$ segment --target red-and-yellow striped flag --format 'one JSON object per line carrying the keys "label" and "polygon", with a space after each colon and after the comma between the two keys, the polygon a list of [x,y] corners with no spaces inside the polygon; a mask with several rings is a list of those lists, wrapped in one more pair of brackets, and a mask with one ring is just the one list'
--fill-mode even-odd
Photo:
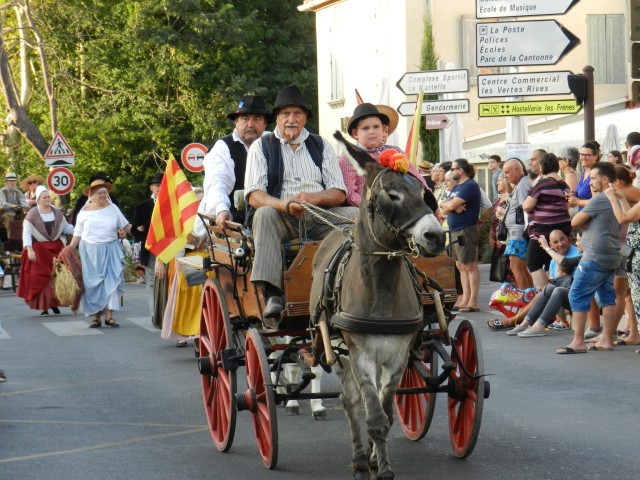
{"label": "red-and-yellow striped flag", "polygon": [[150,252],[163,262],[167,263],[172,259],[183,249],[187,242],[187,236],[193,230],[199,203],[197,198],[185,176],[174,157],[170,155],[152,215],[151,222],[145,245]]}

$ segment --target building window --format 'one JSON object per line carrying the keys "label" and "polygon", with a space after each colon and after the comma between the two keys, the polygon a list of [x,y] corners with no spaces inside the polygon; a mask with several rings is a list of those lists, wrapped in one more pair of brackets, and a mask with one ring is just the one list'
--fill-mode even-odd
{"label": "building window", "polygon": [[343,82],[343,75],[342,70],[339,59],[332,55],[331,60],[331,88],[330,105],[336,107],[344,105]]}
{"label": "building window", "polygon": [[587,35],[588,63],[594,67],[594,83],[599,84],[626,84],[625,42],[626,25],[624,15],[617,14],[615,15],[587,15]]}

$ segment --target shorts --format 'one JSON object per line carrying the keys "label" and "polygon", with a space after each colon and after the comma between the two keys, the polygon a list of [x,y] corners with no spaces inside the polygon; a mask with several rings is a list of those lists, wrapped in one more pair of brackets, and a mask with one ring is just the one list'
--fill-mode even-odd
{"label": "shorts", "polygon": [[527,257],[528,241],[523,239],[517,239],[515,240],[508,240],[507,245],[505,250],[505,254],[507,257],[511,256],[515,256],[525,261]]}
{"label": "shorts", "polygon": [[612,305],[615,305],[615,292],[613,283],[614,279],[615,269],[611,270],[602,269],[598,264],[592,261],[582,261],[574,271],[574,279],[569,294],[569,298],[572,311],[577,312],[589,312],[591,300],[595,297],[600,308]]}
{"label": "shorts", "polygon": [[[453,231],[451,233],[452,258],[462,264],[466,264],[473,263],[478,261],[479,225],[472,225],[461,230]],[[461,237],[464,237],[464,246],[461,246],[456,240]]]}
{"label": "shorts", "polygon": [[551,258],[547,252],[543,250],[538,241],[530,238],[528,245],[527,254],[526,256],[528,272],[534,272],[544,268],[547,272],[548,271]]}

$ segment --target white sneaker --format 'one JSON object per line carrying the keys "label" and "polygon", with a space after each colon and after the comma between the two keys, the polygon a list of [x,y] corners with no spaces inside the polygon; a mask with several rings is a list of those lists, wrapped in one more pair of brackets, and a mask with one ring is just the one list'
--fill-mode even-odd
{"label": "white sneaker", "polygon": [[515,325],[517,326],[511,330],[507,331],[507,335],[511,336],[515,336],[524,331],[529,327],[522,324],[524,323],[520,323],[519,325]]}
{"label": "white sneaker", "polygon": [[531,327],[517,334],[518,337],[526,338],[547,336],[546,335],[546,333],[542,330],[535,330]]}
{"label": "white sneaker", "polygon": [[596,331],[594,330],[590,327],[586,330],[584,339],[589,339],[594,338],[598,336],[602,333],[602,329],[600,327],[600,330]]}

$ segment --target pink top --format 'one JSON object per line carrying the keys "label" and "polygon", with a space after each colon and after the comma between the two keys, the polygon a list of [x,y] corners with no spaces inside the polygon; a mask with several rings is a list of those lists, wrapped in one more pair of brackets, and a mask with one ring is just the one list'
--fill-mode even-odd
{"label": "pink top", "polygon": [[[339,158],[339,164],[343,177],[346,189],[346,204],[359,207],[361,202],[362,189],[365,183],[364,177],[359,177],[344,153]],[[403,153],[401,149],[394,146],[385,145],[379,150],[368,152],[371,157],[377,160],[382,151],[390,149],[396,150]],[[423,185],[425,188],[429,189],[422,176],[414,165],[410,163],[409,168],[409,173],[413,174]]]}

